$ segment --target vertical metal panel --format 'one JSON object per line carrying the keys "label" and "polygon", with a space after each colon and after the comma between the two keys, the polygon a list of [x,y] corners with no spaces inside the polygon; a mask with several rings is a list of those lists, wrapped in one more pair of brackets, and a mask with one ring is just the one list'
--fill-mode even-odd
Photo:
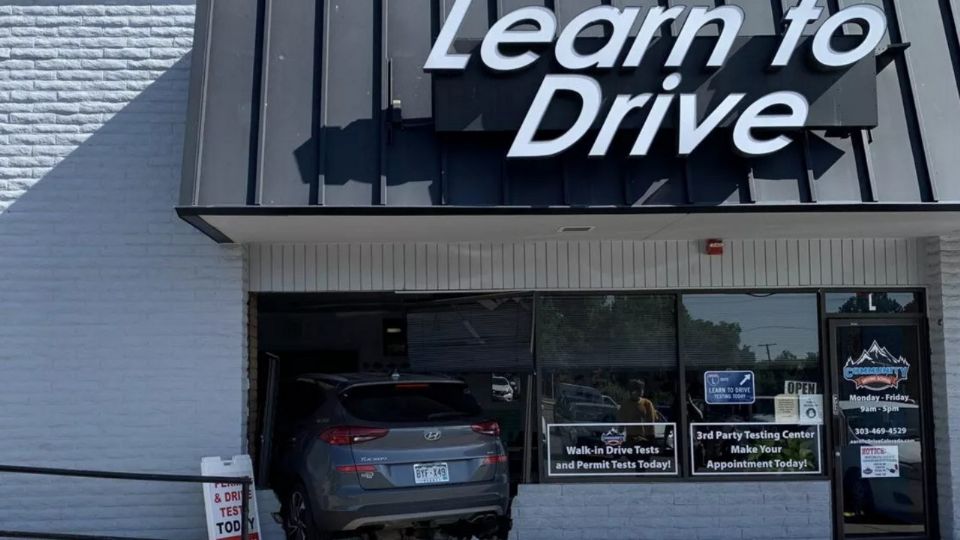
{"label": "vertical metal panel", "polygon": [[888,277],[887,282],[892,283],[898,283],[897,274],[897,245],[895,239],[886,239],[884,242],[886,247],[885,251],[886,255],[886,264]]}
{"label": "vertical metal panel", "polygon": [[828,240],[820,240],[821,268],[821,284],[825,286],[831,285],[834,283],[833,278],[833,266],[831,262],[832,260],[832,243]]}
{"label": "vertical metal panel", "polygon": [[797,241],[797,250],[796,255],[797,259],[796,266],[798,272],[797,279],[799,284],[803,286],[811,285],[810,264],[810,241],[805,239]]}
{"label": "vertical metal panel", "polygon": [[[914,87],[919,125],[928,153],[928,160],[932,177],[937,183],[940,200],[960,200],[960,182],[950,181],[960,167],[960,155],[955,137],[948,135],[955,131],[960,112],[960,87],[956,74],[960,67],[953,64],[956,58],[951,58],[951,41],[954,48],[960,46],[960,37],[947,30],[951,26],[948,13],[942,13],[937,2],[924,2],[895,0],[899,7],[898,11],[903,40],[911,42],[911,48],[904,52],[906,62],[914,79]],[[944,81],[954,74],[954,84]]]}
{"label": "vertical metal panel", "polygon": [[749,190],[747,183],[749,172],[747,161],[733,150],[727,134],[716,132],[705,140],[697,150],[694,158],[689,159],[689,180],[691,200],[701,203],[718,204],[733,204],[749,202]]}
{"label": "vertical metal panel", "polygon": [[799,260],[800,252],[800,241],[796,240],[784,240],[786,251],[786,279],[788,284],[801,283],[800,275],[801,271],[800,269],[801,265]]}
{"label": "vertical metal panel", "polygon": [[[656,7],[660,5],[660,0],[614,0],[610,1],[602,0],[602,3],[606,3],[614,6],[620,9],[627,7],[636,7],[642,9],[639,18],[642,19],[651,7]],[[635,36],[640,27],[640,23],[634,25],[631,31],[631,36]]]}
{"label": "vertical metal panel", "polygon": [[[601,0],[554,0],[558,22],[561,28],[565,27],[576,16],[591,8],[602,5]],[[586,37],[603,37],[604,33],[602,27],[595,25],[582,33],[581,36]]]}
{"label": "vertical metal panel", "polygon": [[814,131],[809,134],[809,160],[812,168],[813,186],[818,202],[863,202],[863,191],[861,187],[861,174],[852,138],[848,136],[830,136],[821,131]]}
{"label": "vertical metal panel", "polygon": [[873,240],[867,240],[863,242],[863,263],[864,285],[872,285],[876,284],[876,273],[875,244]]}
{"label": "vertical metal panel", "polygon": [[432,76],[421,69],[432,47],[432,32],[433,10],[438,9],[436,0],[404,0],[386,2],[386,53],[388,57],[385,106],[401,117],[400,122],[387,123],[386,158],[387,204],[395,206],[419,206],[441,203],[441,194],[439,144],[432,127]]}
{"label": "vertical metal panel", "polygon": [[[464,21],[457,35],[465,39],[482,39],[485,35],[489,26],[489,11],[488,4],[496,0],[474,0],[471,4]],[[456,0],[440,0],[440,24],[444,23]]]}
{"label": "vertical metal panel", "polygon": [[853,282],[856,284],[865,284],[864,267],[864,243],[859,241],[850,241],[853,244],[852,249],[853,262],[852,266],[853,276]]}
{"label": "vertical metal panel", "polygon": [[756,286],[757,282],[755,270],[756,266],[756,242],[748,242],[744,241],[742,245],[744,263],[743,267],[744,279],[744,286],[749,287]]}
{"label": "vertical metal panel", "polygon": [[324,169],[321,173],[324,192],[324,203],[328,205],[356,205],[367,206],[379,203],[380,166],[379,162],[380,148],[379,130],[380,112],[379,88],[382,54],[376,45],[379,41],[380,27],[376,23],[375,1],[327,0],[324,34],[328,36],[324,53],[325,84],[322,114],[323,134]]}
{"label": "vertical metal panel", "polygon": [[204,63],[207,72],[202,86],[202,128],[200,144],[199,182],[197,188],[197,205],[245,205],[248,201],[248,185],[250,181],[253,119],[258,113],[257,90],[260,84],[256,67],[258,63],[257,37],[260,31],[258,18],[261,2],[210,1],[212,26],[209,31]]}
{"label": "vertical metal panel", "polygon": [[646,269],[644,265],[644,252],[642,243],[634,241],[632,244],[632,248],[634,255],[634,288],[643,288],[646,280]]}
{"label": "vertical metal panel", "polygon": [[[932,199],[960,201],[960,184],[951,177],[960,164],[951,133],[960,116],[958,10],[956,1],[869,0],[887,9],[911,49],[880,57],[880,123],[864,144],[836,133],[814,133],[807,157],[798,143],[770,158],[745,160],[732,153],[727,136],[709,140],[690,163],[690,193],[685,192],[680,160],[662,157],[670,145],[659,139],[653,156],[643,160],[624,160],[622,150],[611,151],[611,160],[583,160],[580,148],[554,160],[528,165],[504,162],[509,138],[498,134],[438,137],[429,124],[432,114],[431,76],[421,66],[454,0],[353,1],[343,0],[261,0],[240,3],[206,0],[199,5],[190,112],[192,130],[187,136],[181,199],[184,204],[221,205],[274,204],[389,205],[644,205],[723,204],[804,202],[814,193],[816,202],[861,202],[873,195],[881,202],[912,202]],[[797,0],[475,0],[458,36],[482,38],[491,18],[526,5],[555,7],[562,23],[591,6],[728,5],[743,6],[747,17],[744,34],[777,33],[776,19]],[[401,122],[389,122],[385,116],[393,99],[400,101]],[[260,127],[260,161],[251,130]],[[260,171],[262,181],[251,191],[251,177]],[[257,44],[262,35],[264,59],[261,64]],[[828,4],[850,5],[864,0],[844,0]],[[266,6],[265,21],[259,20],[261,6]]]}
{"label": "vertical metal panel", "polygon": [[212,11],[213,0],[202,0],[197,2],[195,13],[195,25],[193,41],[194,53],[191,59],[191,72],[187,110],[187,120],[184,141],[184,150],[179,198],[179,205],[186,206],[198,204],[197,196],[200,179],[200,169],[204,124],[203,120],[207,97],[206,89],[209,64],[210,40],[213,26]]}
{"label": "vertical metal panel", "polygon": [[515,268],[514,250],[512,245],[507,244],[502,246],[504,260],[503,264],[504,280],[504,289],[517,288],[516,279],[516,274],[513,269]]}
{"label": "vertical metal panel", "polygon": [[768,286],[775,287],[779,285],[779,274],[780,270],[779,265],[779,259],[777,255],[777,240],[765,240],[765,256],[766,278]]}
{"label": "vertical metal panel", "polygon": [[907,243],[907,241],[903,239],[896,239],[897,265],[897,283],[902,284],[908,283],[909,279],[909,271],[908,267],[911,262],[909,258]]}
{"label": "vertical metal panel", "polygon": [[417,244],[412,244],[408,243],[403,245],[403,259],[404,285],[407,290],[418,290],[418,268],[419,270]]}
{"label": "vertical metal panel", "polygon": [[876,276],[875,284],[888,283],[886,257],[886,243],[882,240],[873,240],[874,250],[874,264]]}
{"label": "vertical metal panel", "polygon": [[[295,245],[293,251],[293,277],[296,290],[301,291],[306,291],[306,260],[305,255],[308,247],[304,245]],[[369,263],[367,266],[369,272]]]}
{"label": "vertical metal panel", "polygon": [[745,22],[741,34],[746,36],[767,35],[777,35],[778,33],[772,4],[767,0],[725,0],[725,4],[741,7],[746,15]]}
{"label": "vertical metal panel", "polygon": [[[692,7],[716,7],[718,0],[667,0],[667,4],[671,7],[675,6]],[[684,12],[678,20],[673,23],[672,28],[673,35],[678,35],[686,20],[688,12]],[[699,32],[698,35],[709,36],[714,36],[718,35],[718,27],[715,25],[708,25]]]}
{"label": "vertical metal panel", "polygon": [[316,0],[266,0],[264,23],[262,109],[259,127],[259,154],[257,162],[257,192],[254,202],[264,205],[305,205],[310,203],[310,193],[316,182],[318,150],[313,112],[317,101],[316,77],[312,76],[322,46],[318,42],[321,37]]}
{"label": "vertical metal panel", "polygon": [[260,255],[261,245],[257,244],[252,244],[248,246],[246,253],[247,277],[250,288],[255,289],[260,287],[261,280],[260,263]]}
{"label": "vertical metal panel", "polygon": [[251,292],[303,292],[389,290],[433,291],[454,290],[541,290],[707,288],[779,288],[812,286],[922,286],[925,256],[916,239],[731,240],[723,257],[704,255],[701,241],[571,241],[443,244],[427,243],[389,244],[249,244],[246,258]]}
{"label": "vertical metal panel", "polygon": [[[495,0],[497,7],[497,14],[498,18],[508,13],[523,7],[532,6],[545,6],[547,0]],[[519,26],[516,28],[523,28],[523,26]]]}
{"label": "vertical metal panel", "polygon": [[677,242],[677,286],[683,288],[690,286],[690,279],[689,264],[690,256],[689,249],[686,242]]}
{"label": "vertical metal panel", "polygon": [[752,173],[755,189],[753,195],[757,203],[772,202],[802,202],[806,198],[802,196],[801,183],[806,181],[806,166],[803,148],[798,138],[796,142],[775,155],[749,159],[747,163]]}
{"label": "vertical metal panel", "polygon": [[337,244],[336,254],[337,290],[343,291],[347,291],[351,290],[351,284],[353,275],[351,271],[351,244]]}
{"label": "vertical metal panel", "polygon": [[[910,130],[910,120],[907,115],[901,79],[904,75],[898,62],[891,62],[878,72],[878,84],[880,116],[879,126],[870,131],[869,151],[873,161],[877,193],[873,193],[878,200],[904,202],[909,201],[914,202],[923,200],[920,187],[921,181],[915,162],[917,149],[910,144],[913,135]],[[841,8],[865,2],[864,0],[840,0]],[[883,8],[883,0],[866,0],[866,2]],[[855,26],[847,32],[854,34],[862,33],[859,27]],[[889,45],[889,33],[879,47],[883,48]]]}

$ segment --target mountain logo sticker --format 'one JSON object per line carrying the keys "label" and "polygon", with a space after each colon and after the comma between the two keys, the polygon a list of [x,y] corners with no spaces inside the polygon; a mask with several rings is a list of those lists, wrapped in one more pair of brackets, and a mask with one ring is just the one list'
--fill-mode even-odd
{"label": "mountain logo sticker", "polygon": [[871,347],[863,352],[857,360],[849,357],[843,368],[843,376],[845,380],[853,382],[858,390],[865,389],[877,392],[889,389],[897,389],[902,381],[907,381],[910,365],[903,357],[895,357],[884,346],[882,348],[875,340]]}
{"label": "mountain logo sticker", "polygon": [[626,433],[615,428],[612,428],[601,436],[601,440],[607,447],[621,447],[626,441]]}

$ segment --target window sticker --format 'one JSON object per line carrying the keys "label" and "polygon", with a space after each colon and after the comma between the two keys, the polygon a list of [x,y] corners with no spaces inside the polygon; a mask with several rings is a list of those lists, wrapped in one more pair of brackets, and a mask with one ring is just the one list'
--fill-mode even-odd
{"label": "window sticker", "polygon": [[861,473],[861,478],[900,478],[899,453],[899,446],[862,446],[860,449]]}
{"label": "window sticker", "polygon": [[892,355],[885,347],[881,347],[875,340],[871,347],[863,352],[855,362],[852,357],[848,358],[843,370],[844,379],[854,383],[857,389],[864,389],[875,392],[879,392],[890,389],[898,389],[901,382],[908,380],[910,365],[905,358]]}
{"label": "window sticker", "polygon": [[821,473],[821,427],[793,424],[763,423],[690,423],[692,472],[694,476],[749,475],[789,475]]}
{"label": "window sticker", "polygon": [[730,405],[753,404],[756,400],[755,382],[756,378],[753,371],[706,371],[704,375],[704,386],[706,390],[706,403],[712,405]]}
{"label": "window sticker", "polygon": [[675,441],[678,426],[674,423],[627,423],[621,424],[599,423],[594,424],[579,423],[575,424],[548,424],[547,429],[547,474],[554,477],[633,476],[676,475],[678,471],[678,459]]}

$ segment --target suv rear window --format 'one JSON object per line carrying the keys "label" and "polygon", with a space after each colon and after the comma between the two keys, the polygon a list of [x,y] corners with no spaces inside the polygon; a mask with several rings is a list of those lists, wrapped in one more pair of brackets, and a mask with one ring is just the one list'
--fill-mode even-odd
{"label": "suv rear window", "polygon": [[428,422],[475,417],[481,412],[480,407],[466,385],[455,383],[391,383],[356,387],[349,389],[340,396],[341,403],[350,415],[361,420],[379,422]]}

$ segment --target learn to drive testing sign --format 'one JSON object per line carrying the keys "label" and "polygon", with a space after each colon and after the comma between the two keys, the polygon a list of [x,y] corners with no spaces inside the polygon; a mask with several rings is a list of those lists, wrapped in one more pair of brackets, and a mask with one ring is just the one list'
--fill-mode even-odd
{"label": "learn to drive testing sign", "polygon": [[[243,514],[242,509],[243,493],[242,484],[208,483],[203,485],[209,540],[241,540]],[[249,456],[243,455],[227,460],[216,457],[202,458],[201,471],[204,476],[248,477],[253,478],[252,462]],[[255,492],[251,485],[248,504],[247,527],[249,540],[260,540],[260,530]]]}

